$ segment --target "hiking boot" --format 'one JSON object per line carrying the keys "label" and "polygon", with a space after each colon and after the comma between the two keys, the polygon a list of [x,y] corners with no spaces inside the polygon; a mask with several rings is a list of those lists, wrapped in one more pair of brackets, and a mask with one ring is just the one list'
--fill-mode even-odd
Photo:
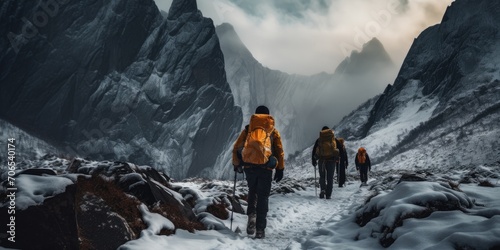
{"label": "hiking boot", "polygon": [[255,233],[256,225],[256,215],[254,214],[250,214],[252,215],[248,215],[247,230],[247,234],[249,235],[253,235]]}
{"label": "hiking boot", "polygon": [[321,199],[323,199],[325,195],[325,191],[321,191],[319,197]]}
{"label": "hiking boot", "polygon": [[256,239],[260,239],[265,238],[265,231],[263,230],[259,230],[261,229],[257,230],[255,237]]}

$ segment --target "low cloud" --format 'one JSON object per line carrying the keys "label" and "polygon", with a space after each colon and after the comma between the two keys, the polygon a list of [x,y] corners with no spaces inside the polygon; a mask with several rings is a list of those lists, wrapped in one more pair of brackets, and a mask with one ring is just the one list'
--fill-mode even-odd
{"label": "low cloud", "polygon": [[[383,44],[398,68],[399,68],[413,41],[424,29],[440,22],[446,8],[454,0],[391,0],[377,1],[355,0],[301,0],[284,2],[280,0],[257,0],[253,1],[235,0],[198,0],[198,6],[205,16],[213,19],[216,26],[224,22],[232,24],[243,42],[257,60],[267,67],[293,74],[311,75],[322,72],[333,73],[338,64],[353,50],[360,50],[362,45],[373,37],[377,37]],[[172,0],[155,0],[160,9],[168,10]]]}

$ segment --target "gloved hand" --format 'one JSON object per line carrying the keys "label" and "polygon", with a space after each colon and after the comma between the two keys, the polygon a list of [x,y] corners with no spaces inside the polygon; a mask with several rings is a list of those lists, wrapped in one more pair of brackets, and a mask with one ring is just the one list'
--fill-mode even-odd
{"label": "gloved hand", "polygon": [[312,164],[315,168],[317,166],[317,162],[318,161],[314,160],[313,159]]}
{"label": "gloved hand", "polygon": [[241,165],[233,165],[234,171],[238,173],[243,173],[243,169]]}
{"label": "gloved hand", "polygon": [[278,162],[277,158],[274,156],[270,156],[270,157],[266,165],[267,165],[268,168],[272,168],[273,169],[277,166]]}
{"label": "gloved hand", "polygon": [[279,170],[281,169],[276,169],[274,177],[274,180],[277,182],[281,181],[283,177],[283,169]]}

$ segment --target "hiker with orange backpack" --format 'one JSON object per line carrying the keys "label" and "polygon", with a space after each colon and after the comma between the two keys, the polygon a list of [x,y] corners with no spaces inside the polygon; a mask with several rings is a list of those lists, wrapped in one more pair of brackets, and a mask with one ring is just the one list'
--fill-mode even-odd
{"label": "hiker with orange backpack", "polygon": [[365,186],[367,185],[368,175],[368,171],[371,171],[371,164],[369,156],[365,148],[361,147],[360,147],[357,154],[356,155],[355,160],[356,170],[359,171],[360,176],[361,186]]}
{"label": "hiker with orange backpack", "polygon": [[312,153],[312,164],[315,168],[319,162],[320,186],[320,193],[319,198],[331,199],[332,192],[333,186],[333,179],[336,163],[336,162],[341,160],[340,157],[344,158],[343,157],[344,153],[340,143],[335,137],[333,130],[326,126],[324,126],[320,132],[320,136],[316,141]]}
{"label": "hiker with orange backpack", "polygon": [[[283,178],[284,164],[284,152],[280,134],[275,127],[274,120],[266,106],[259,106],[251,117],[250,122],[240,134],[233,147],[233,152],[232,163],[235,171],[240,173],[245,172],[248,186],[248,201],[247,213],[248,217],[247,228],[247,234],[252,236],[255,232],[255,238],[264,238],[267,221],[268,203],[273,178],[277,183]],[[272,175],[275,168],[274,178]]]}

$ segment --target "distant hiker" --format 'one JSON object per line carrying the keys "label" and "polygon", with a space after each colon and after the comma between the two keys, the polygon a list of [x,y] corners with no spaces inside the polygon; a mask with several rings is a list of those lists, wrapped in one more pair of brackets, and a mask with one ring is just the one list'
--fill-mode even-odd
{"label": "distant hiker", "polygon": [[273,178],[272,173],[275,168],[274,180],[278,182],[283,178],[284,164],[284,153],[280,134],[274,126],[274,118],[269,113],[269,109],[265,106],[259,106],[251,117],[250,122],[240,134],[234,145],[232,161],[234,170],[241,173],[244,169],[249,190],[248,193],[248,204],[247,213],[248,217],[247,230],[247,235],[253,235],[255,232],[255,238],[264,238],[267,221],[268,203]]}
{"label": "distant hiker", "polygon": [[339,159],[337,166],[338,186],[342,188],[344,186],[346,179],[346,170],[348,166],[348,159],[347,154],[344,143],[345,143],[345,140],[342,138],[338,138],[339,143],[340,141],[340,146],[342,147],[341,154],[343,151],[343,154]]}
{"label": "distant hiker", "polygon": [[320,136],[316,141],[312,153],[312,163],[315,167],[319,162],[320,186],[320,193],[319,198],[331,199],[331,197],[333,186],[333,179],[335,168],[336,162],[340,160],[340,157],[344,155],[343,149],[340,145],[342,144],[334,137],[334,131],[330,129],[325,125],[320,132]]}
{"label": "distant hiker", "polygon": [[361,147],[360,147],[357,154],[356,155],[355,160],[356,170],[359,171],[360,175],[361,184],[362,186],[366,186],[367,185],[368,175],[368,171],[371,171],[371,164],[369,156],[365,148]]}

